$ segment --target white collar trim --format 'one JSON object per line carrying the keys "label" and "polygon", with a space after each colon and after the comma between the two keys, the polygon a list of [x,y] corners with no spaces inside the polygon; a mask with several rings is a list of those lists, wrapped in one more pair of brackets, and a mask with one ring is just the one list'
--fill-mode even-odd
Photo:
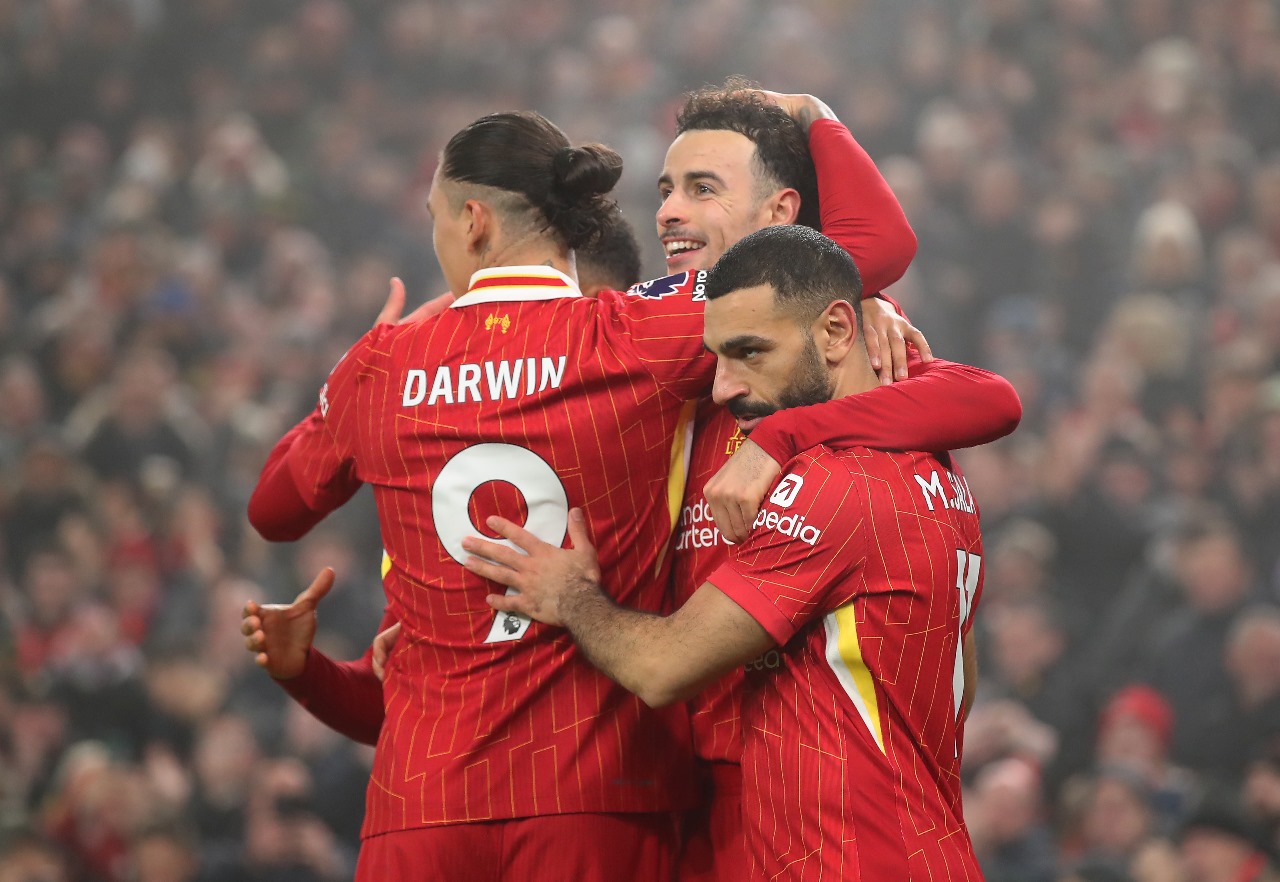
{"label": "white collar trim", "polygon": [[[468,291],[454,301],[450,308],[456,308],[477,304],[497,302],[515,302],[549,300],[583,296],[576,283],[570,277],[556,269],[543,265],[530,266],[513,266],[485,269],[475,272],[471,278]],[[520,279],[534,279],[545,280],[546,284],[520,284]],[[488,282],[484,287],[476,288],[477,283]],[[510,284],[502,283],[509,278]]]}

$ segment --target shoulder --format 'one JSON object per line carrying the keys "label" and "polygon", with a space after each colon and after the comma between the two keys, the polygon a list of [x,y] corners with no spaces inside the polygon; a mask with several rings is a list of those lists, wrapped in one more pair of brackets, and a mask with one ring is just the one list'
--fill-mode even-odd
{"label": "shoulder", "polygon": [[669,296],[689,296],[695,300],[704,299],[707,270],[687,271],[639,283],[628,289],[626,295],[644,299],[659,299]]}
{"label": "shoulder", "polygon": [[787,511],[803,512],[807,518],[818,518],[827,523],[856,523],[864,506],[865,483],[842,455],[822,445],[803,452],[786,463],[770,490],[757,517],[757,526],[767,526],[770,517],[783,517]]}

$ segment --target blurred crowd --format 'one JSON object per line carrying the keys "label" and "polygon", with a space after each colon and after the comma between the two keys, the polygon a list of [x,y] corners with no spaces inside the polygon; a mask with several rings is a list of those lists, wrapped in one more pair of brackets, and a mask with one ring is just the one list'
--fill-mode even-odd
{"label": "blurred crowd", "polygon": [[311,408],[328,369],[371,322],[397,274],[417,299],[441,292],[423,206],[437,151],[454,130],[489,109],[538,108],[579,141],[605,140],[628,160],[619,201],[642,237],[648,276],[664,272],[651,229],[656,179],[681,91],[741,73],[773,89],[823,97],[879,162],[919,234],[919,258],[893,291],[942,356],[998,370],[1018,386],[1027,415],[1015,436],[960,457],[984,513],[986,583],[977,622],[982,676],[965,743],[966,815],[989,882],[1239,882],[1280,877],[1280,2],[1266,0],[327,0],[0,0],[0,882],[307,882],[351,878],[370,754],[318,725],[255,668],[237,630],[244,600],[287,601],[325,564],[340,576],[320,612],[320,645],[341,659],[358,655],[373,636],[382,609],[376,517],[364,493],[296,546],[271,548],[248,529],[244,506],[271,443]]}

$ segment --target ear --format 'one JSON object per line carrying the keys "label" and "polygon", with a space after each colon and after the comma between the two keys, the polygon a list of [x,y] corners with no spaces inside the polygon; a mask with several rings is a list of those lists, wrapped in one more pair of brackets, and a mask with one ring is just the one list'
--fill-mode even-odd
{"label": "ear", "polygon": [[814,336],[820,352],[829,365],[834,366],[842,363],[860,348],[865,353],[858,328],[856,306],[845,300],[833,300],[815,322],[814,329]]}
{"label": "ear", "polygon": [[477,254],[484,251],[492,238],[495,227],[495,220],[493,212],[490,207],[480,200],[470,199],[463,204],[462,219],[464,226],[464,239],[468,252]]}
{"label": "ear", "polygon": [[766,202],[766,208],[768,213],[765,223],[767,225],[787,225],[795,223],[800,211],[801,199],[800,195],[794,188],[784,188],[771,196]]}

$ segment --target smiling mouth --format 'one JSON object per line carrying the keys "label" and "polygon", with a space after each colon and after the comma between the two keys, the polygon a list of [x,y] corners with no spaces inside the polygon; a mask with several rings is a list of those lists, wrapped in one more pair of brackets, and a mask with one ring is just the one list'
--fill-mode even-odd
{"label": "smiling mouth", "polygon": [[705,247],[705,243],[696,240],[688,239],[677,239],[673,238],[663,242],[664,251],[668,260],[675,259],[683,255],[698,251]]}

